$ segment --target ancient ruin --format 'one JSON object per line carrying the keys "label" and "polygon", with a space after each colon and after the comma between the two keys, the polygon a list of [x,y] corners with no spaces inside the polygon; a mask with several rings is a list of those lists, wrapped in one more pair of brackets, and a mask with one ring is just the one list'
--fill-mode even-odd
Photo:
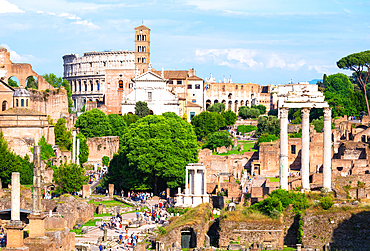
{"label": "ancient ruin", "polygon": [[302,140],[301,163],[301,168],[300,172],[302,179],[301,178],[303,191],[310,190],[309,180],[310,168],[310,149],[309,114],[311,108],[324,108],[324,137],[323,141],[324,145],[323,149],[323,187],[331,191],[331,111],[328,105],[324,100],[324,97],[322,93],[318,91],[318,86],[305,83],[301,83],[297,84],[280,85],[278,97],[279,97],[280,123],[280,184],[281,188],[287,190],[289,189],[288,184],[289,168],[288,161],[288,135],[287,131],[288,127],[288,112],[289,108],[302,108]]}

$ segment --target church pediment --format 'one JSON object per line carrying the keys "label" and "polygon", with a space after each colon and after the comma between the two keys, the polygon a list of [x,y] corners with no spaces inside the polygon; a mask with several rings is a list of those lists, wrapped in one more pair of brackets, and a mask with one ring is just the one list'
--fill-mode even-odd
{"label": "church pediment", "polygon": [[150,71],[148,71],[138,76],[133,79],[134,82],[143,81],[160,81],[162,82],[167,80]]}

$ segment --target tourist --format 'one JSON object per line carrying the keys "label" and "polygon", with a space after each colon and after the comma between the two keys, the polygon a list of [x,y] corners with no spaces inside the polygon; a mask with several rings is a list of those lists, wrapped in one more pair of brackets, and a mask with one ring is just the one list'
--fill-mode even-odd
{"label": "tourist", "polygon": [[101,243],[99,246],[99,250],[102,251],[103,251],[103,247]]}

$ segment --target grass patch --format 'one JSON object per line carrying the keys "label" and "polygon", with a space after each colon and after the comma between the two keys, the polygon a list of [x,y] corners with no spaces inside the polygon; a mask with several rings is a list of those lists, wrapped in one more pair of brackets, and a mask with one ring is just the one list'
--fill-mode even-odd
{"label": "grass patch", "polygon": [[87,203],[92,204],[93,204],[97,206],[100,204],[106,205],[106,207],[122,206],[127,207],[131,207],[131,206],[122,202],[114,200],[98,201],[91,200]]}
{"label": "grass patch", "polygon": [[90,220],[83,225],[86,226],[94,226],[97,224],[95,223],[102,220],[100,219],[92,219],[94,220]]}
{"label": "grass patch", "polygon": [[73,232],[77,235],[82,235],[82,230],[80,229],[73,229],[69,231],[72,232]]}
{"label": "grass patch", "polygon": [[[167,233],[176,228],[180,227],[184,225],[197,225],[205,223],[209,221],[212,213],[211,208],[209,203],[203,203],[194,208],[189,209],[185,214],[179,217],[172,217],[170,221],[171,222],[169,226],[165,227],[166,234]],[[160,232],[161,235],[165,231],[162,231],[162,233]]]}
{"label": "grass patch", "polygon": [[112,216],[112,214],[108,213],[98,214],[94,212],[93,218],[94,217],[99,217]]}
{"label": "grass patch", "polygon": [[280,178],[270,177],[265,177],[271,180],[269,181],[271,182],[280,182]]}

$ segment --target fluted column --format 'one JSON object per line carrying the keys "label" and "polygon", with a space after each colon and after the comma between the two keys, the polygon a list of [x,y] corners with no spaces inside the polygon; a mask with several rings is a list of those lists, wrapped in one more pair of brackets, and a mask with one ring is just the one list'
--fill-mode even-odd
{"label": "fluted column", "polygon": [[75,163],[76,161],[76,130],[73,130],[72,132],[73,138],[73,142],[72,157],[72,162]]}
{"label": "fluted column", "polygon": [[323,187],[329,189],[327,190],[331,191],[331,139],[331,108],[324,108],[324,122],[323,143]]}
{"label": "fluted column", "polygon": [[306,191],[311,189],[310,188],[309,182],[310,162],[310,152],[309,143],[310,139],[309,130],[309,119],[310,109],[308,108],[303,108],[301,109],[302,115],[302,136],[301,143],[302,147],[301,152],[301,166],[302,190]]}
{"label": "fluted column", "polygon": [[288,189],[288,113],[289,109],[287,108],[280,108],[280,185],[281,189],[289,190]]}

